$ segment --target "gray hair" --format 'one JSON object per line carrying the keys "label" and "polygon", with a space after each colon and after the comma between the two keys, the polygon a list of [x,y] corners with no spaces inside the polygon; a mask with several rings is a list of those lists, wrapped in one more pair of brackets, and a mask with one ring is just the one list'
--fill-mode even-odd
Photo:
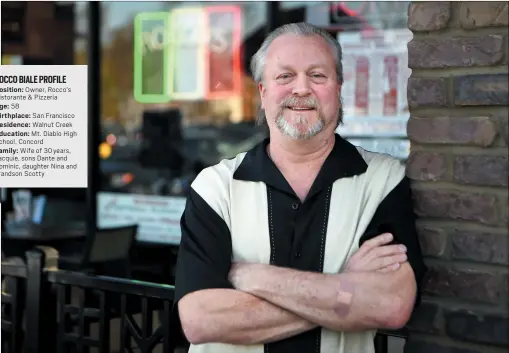
{"label": "gray hair", "polygon": [[[269,34],[262,44],[260,48],[252,57],[250,66],[252,75],[255,82],[258,84],[262,82],[266,56],[269,47],[276,38],[286,34],[294,34],[298,36],[308,37],[311,36],[318,36],[324,39],[329,46],[335,62],[336,68],[337,80],[341,85],[343,81],[342,50],[338,41],[333,38],[328,32],[313,25],[303,22],[286,24],[276,29]],[[260,109],[257,118],[258,125],[263,125],[266,121],[264,110]],[[340,109],[338,121],[338,125],[342,123],[343,117],[343,112],[341,107]]]}

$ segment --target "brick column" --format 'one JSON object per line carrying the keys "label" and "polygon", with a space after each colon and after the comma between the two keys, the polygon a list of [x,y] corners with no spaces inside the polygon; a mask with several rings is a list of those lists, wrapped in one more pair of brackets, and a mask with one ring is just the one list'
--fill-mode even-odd
{"label": "brick column", "polygon": [[408,135],[412,144],[406,173],[414,180],[415,206],[419,217],[420,240],[430,271],[425,282],[423,302],[408,325],[411,333],[404,352],[411,353],[473,353],[506,352],[509,345],[508,290],[508,172],[508,2],[413,2],[409,8],[409,27],[415,36],[408,45],[409,63],[412,73],[408,87],[408,99],[411,117],[408,123]]}

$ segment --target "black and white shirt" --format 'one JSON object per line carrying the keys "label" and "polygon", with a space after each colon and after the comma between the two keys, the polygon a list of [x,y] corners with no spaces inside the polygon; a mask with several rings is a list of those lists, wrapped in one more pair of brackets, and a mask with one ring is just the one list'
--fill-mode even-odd
{"label": "black and white shirt", "polygon": [[[177,265],[175,303],[185,295],[194,291],[213,288],[233,288],[228,278],[231,262],[272,264],[306,271],[329,273],[340,272],[348,259],[364,241],[384,232],[393,233],[396,242],[406,244],[408,259],[419,285],[426,270],[417,238],[410,186],[402,163],[388,155],[369,152],[353,145],[336,134],[334,148],[324,163],[305,201],[301,202],[267,154],[268,139],[247,152],[203,170],[193,182],[181,222],[182,236]],[[237,346],[217,343],[191,346],[189,353],[374,353],[374,330],[357,333],[335,332],[320,327],[312,330],[281,341],[264,345]]]}

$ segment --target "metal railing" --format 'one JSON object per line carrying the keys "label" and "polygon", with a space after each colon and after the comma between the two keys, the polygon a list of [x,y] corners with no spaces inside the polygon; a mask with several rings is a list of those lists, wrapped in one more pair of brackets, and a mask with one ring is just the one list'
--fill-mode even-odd
{"label": "metal railing", "polygon": [[[85,352],[94,347],[99,353],[109,353],[111,345],[118,347],[120,352],[135,352],[146,353],[153,352],[157,345],[161,345],[163,353],[169,353],[174,351],[180,327],[172,327],[172,307],[174,295],[174,287],[170,286],[111,277],[85,275],[81,273],[45,268],[44,253],[37,249],[26,252],[26,267],[18,264],[2,263],[2,281],[5,285],[2,292],[2,352],[12,353]],[[159,325],[154,328],[153,315],[155,311],[160,312]],[[90,334],[92,324],[98,327],[98,334],[94,337]],[[109,335],[115,323],[119,335]],[[118,342],[110,341],[118,338]]]}
{"label": "metal railing", "polygon": [[[1,275],[3,279],[5,276],[5,281],[2,280],[1,304],[1,319],[2,341],[1,351],[16,352],[21,352],[24,337],[22,324],[23,312],[25,307],[27,268],[16,264],[6,263],[2,263]],[[9,346],[4,345],[8,342]]]}
{"label": "metal railing", "polygon": [[[157,345],[161,342],[163,352],[173,352],[175,347],[170,322],[174,292],[174,287],[145,282],[133,281],[111,277],[91,276],[75,272],[61,271],[53,271],[48,273],[47,281],[53,284],[56,292],[57,312],[57,353],[65,353],[70,345],[82,352],[89,347],[96,347],[99,353],[108,353],[112,343],[119,347],[120,352],[128,352],[135,348],[142,353],[152,352]],[[110,342],[113,318],[120,318],[118,341],[120,342]],[[153,328],[153,314],[155,310],[161,311],[159,326]],[[90,336],[90,326],[94,323],[98,325],[98,335],[95,339]],[[71,292],[73,288],[77,290],[78,303],[72,303]],[[141,315],[141,324],[134,319],[135,314]],[[180,327],[175,327],[174,332],[178,331]]]}

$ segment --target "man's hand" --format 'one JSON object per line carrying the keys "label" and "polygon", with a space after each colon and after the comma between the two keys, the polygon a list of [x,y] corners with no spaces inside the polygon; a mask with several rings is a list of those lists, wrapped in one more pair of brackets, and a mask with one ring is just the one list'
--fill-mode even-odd
{"label": "man's hand", "polygon": [[367,272],[371,271],[388,272],[397,270],[401,265],[403,263],[407,261],[406,248],[404,245],[385,245],[391,242],[393,238],[392,234],[384,233],[373,238],[363,243],[356,253],[350,257],[343,272]]}
{"label": "man's hand", "polygon": [[[385,245],[392,241],[393,237],[390,233],[384,233],[373,238],[365,242],[358,250],[347,262],[344,272],[368,272],[373,271],[388,272],[397,270],[403,263],[407,261],[406,248],[404,245]],[[257,264],[241,263],[233,263],[229,273],[229,280],[237,290],[249,291],[249,285],[252,272],[256,270]]]}

